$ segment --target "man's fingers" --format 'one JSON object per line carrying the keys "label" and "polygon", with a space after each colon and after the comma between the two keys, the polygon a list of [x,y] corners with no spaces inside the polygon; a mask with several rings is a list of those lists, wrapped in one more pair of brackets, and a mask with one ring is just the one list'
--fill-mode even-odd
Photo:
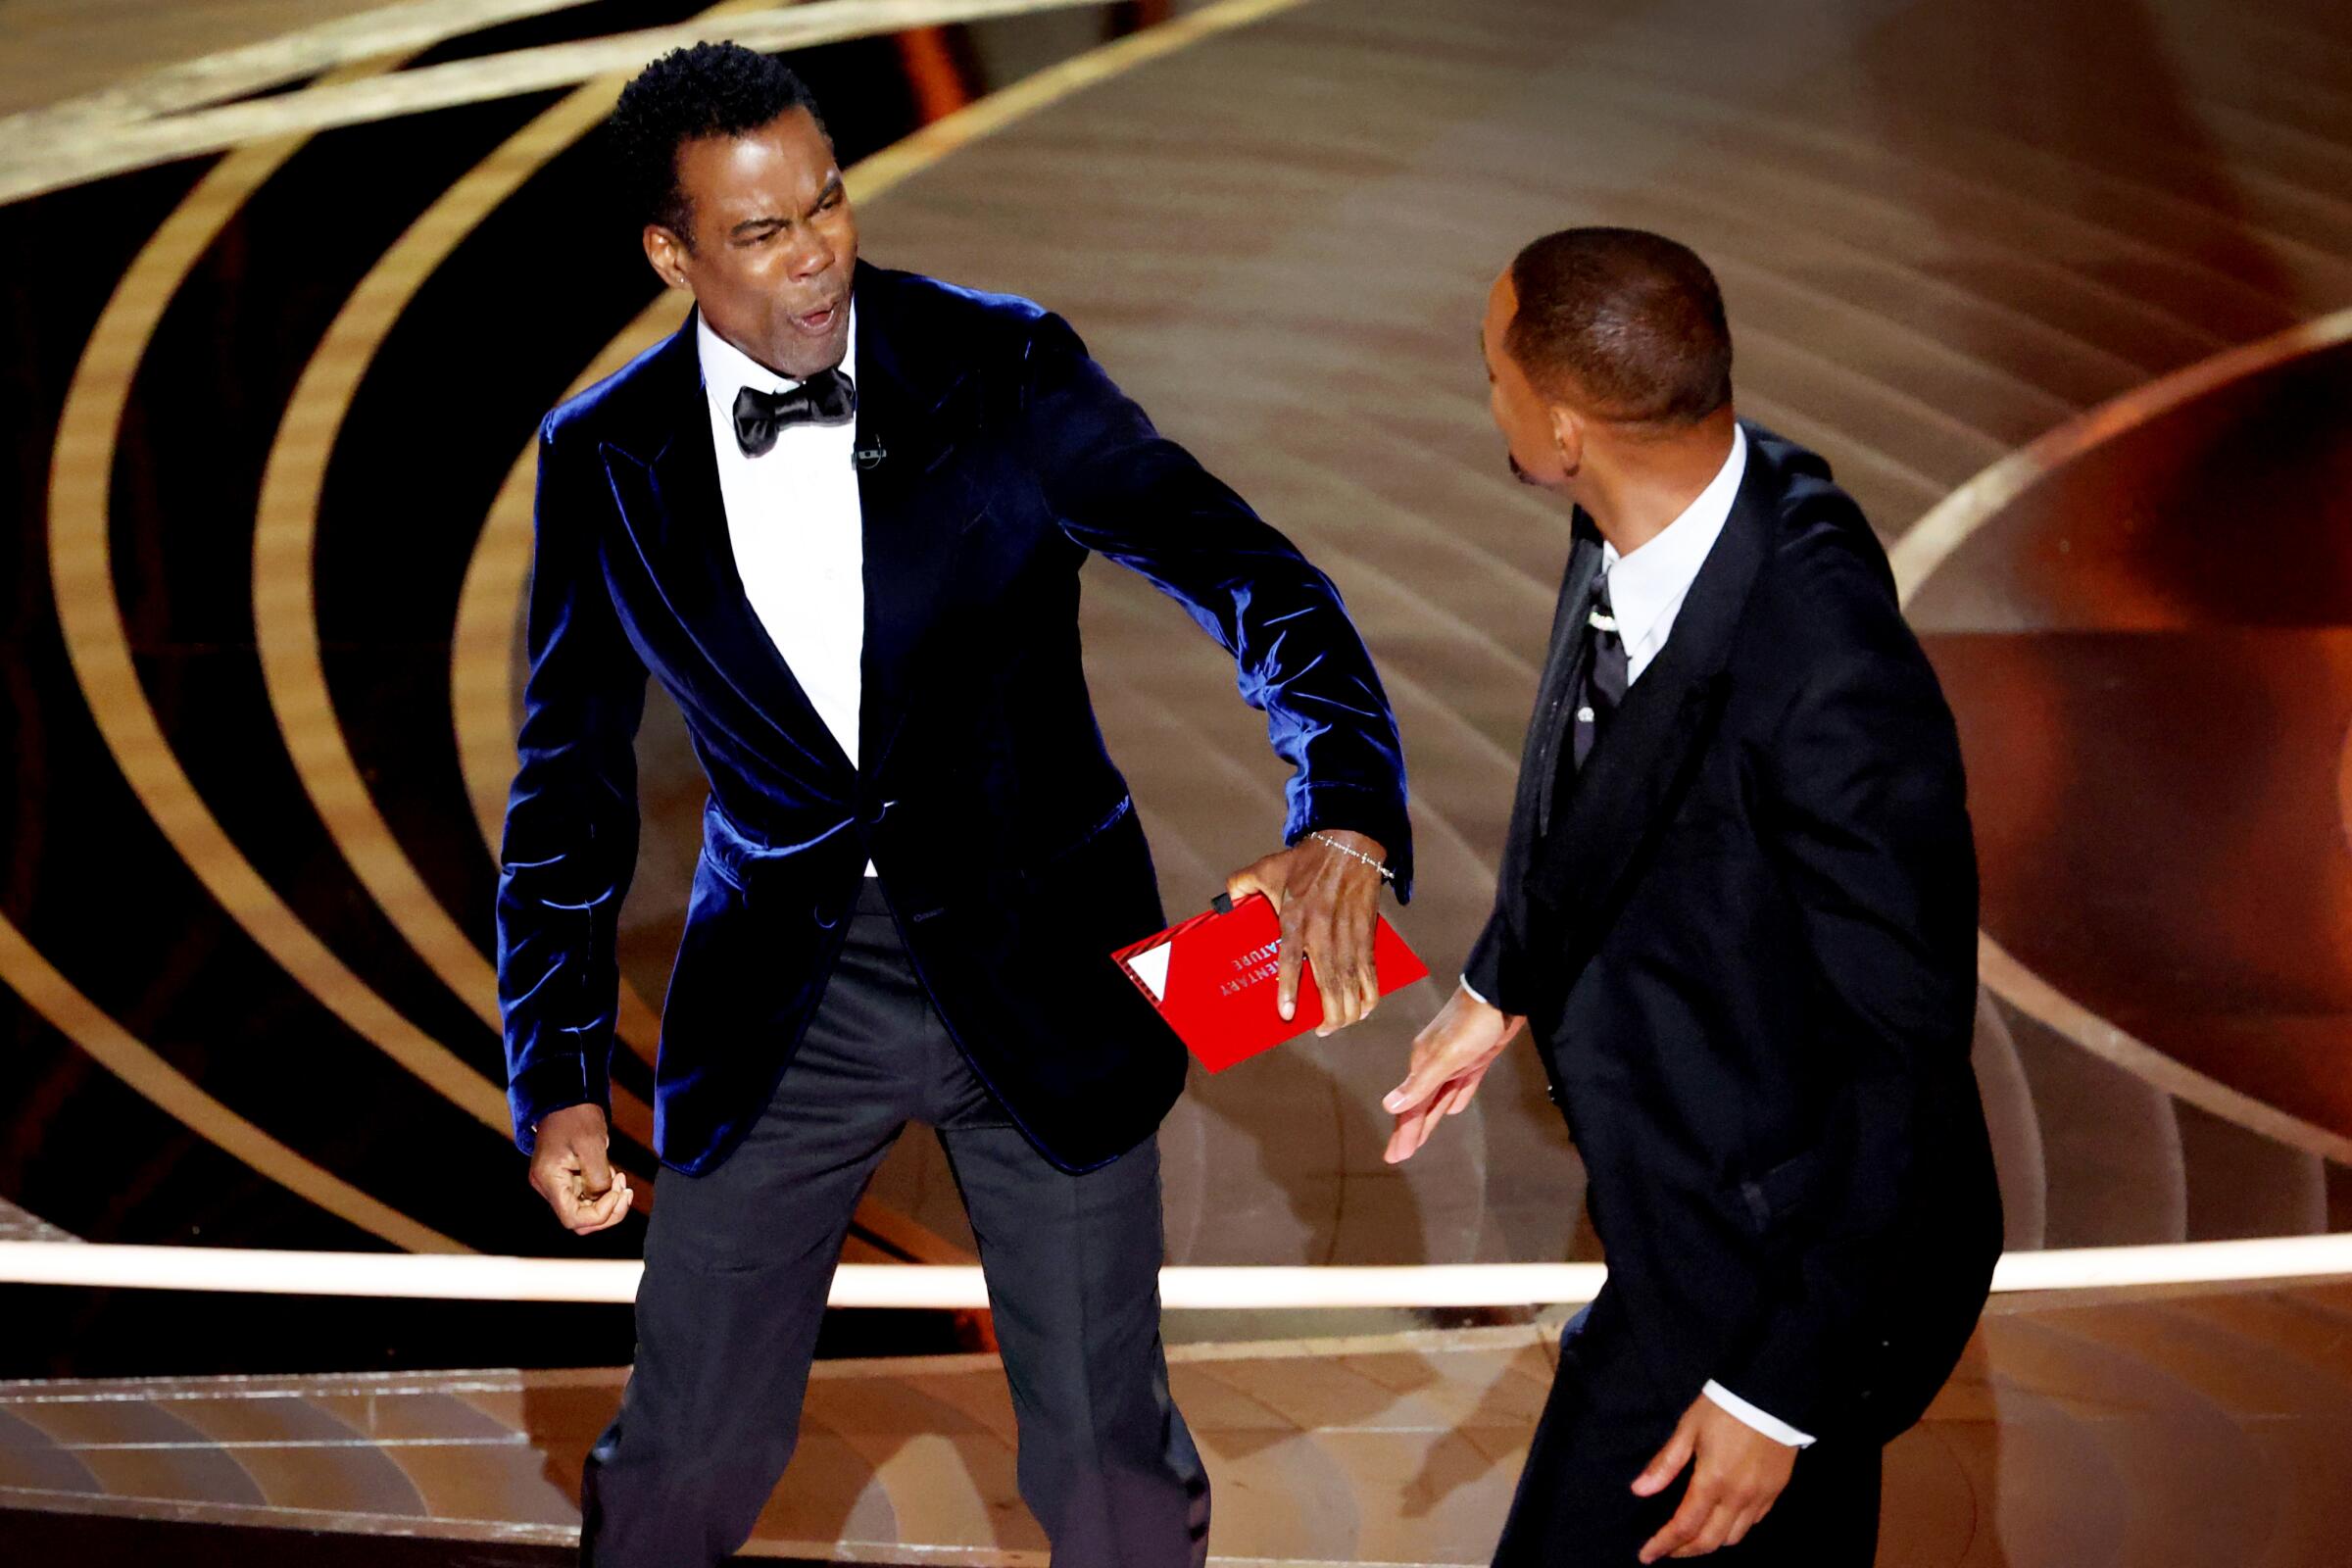
{"label": "man's fingers", "polygon": [[1267,861],[1261,860],[1232,873],[1227,878],[1226,888],[1229,901],[1237,905],[1252,895],[1264,894],[1279,909],[1282,901],[1279,879],[1271,875]]}
{"label": "man's fingers", "polygon": [[543,1146],[540,1156],[534,1159],[529,1170],[529,1183],[550,1205],[559,1221],[568,1227],[576,1223],[576,1214],[580,1204],[580,1164],[575,1152],[569,1147],[554,1148]]}
{"label": "man's fingers", "polygon": [[1454,1080],[1440,1102],[1440,1113],[1445,1116],[1458,1115],[1467,1108],[1482,1083],[1487,1069],[1482,1066],[1471,1071]]}
{"label": "man's fingers", "polygon": [[606,1143],[595,1143],[577,1151],[581,1160],[581,1183],[588,1191],[588,1197],[603,1197],[612,1191],[612,1159],[608,1156]]}
{"label": "man's fingers", "polygon": [[1427,1130],[1431,1120],[1430,1113],[1424,1108],[1399,1117],[1392,1139],[1387,1157],[1389,1163],[1398,1164],[1412,1157],[1426,1141]]}
{"label": "man's fingers", "polygon": [[1314,979],[1320,1003],[1321,1017],[1315,1031],[1318,1037],[1328,1036],[1347,1023],[1348,995],[1344,986],[1336,987],[1332,984],[1335,975],[1330,941],[1330,921],[1318,911],[1308,908],[1301,919],[1299,939],[1302,964]]}
{"label": "man's fingers", "polygon": [[1417,1043],[1407,1076],[1384,1100],[1384,1108],[1400,1117],[1417,1109],[1434,1097],[1452,1076],[1446,1068],[1442,1051],[1438,1049],[1425,1050]]}
{"label": "man's fingers", "polygon": [[1278,983],[1278,1009],[1281,1017],[1287,1021],[1296,1017],[1298,981],[1304,946],[1300,913],[1296,904],[1285,902],[1281,908],[1277,979]]}
{"label": "man's fingers", "polygon": [[1434,1103],[1398,1115],[1384,1156],[1388,1163],[1396,1164],[1410,1158],[1427,1140],[1430,1130],[1440,1118]]}
{"label": "man's fingers", "polygon": [[1691,1414],[1687,1412],[1668,1441],[1635,1480],[1631,1488],[1638,1496],[1651,1496],[1663,1492],[1690,1462],[1695,1450],[1696,1423]]}
{"label": "man's fingers", "polygon": [[575,1230],[590,1206],[576,1192],[576,1178],[565,1176],[559,1180],[538,1184],[542,1197],[549,1204],[560,1224]]}
{"label": "man's fingers", "polygon": [[611,1166],[605,1142],[582,1137],[560,1146],[547,1145],[529,1169],[530,1186],[547,1201],[560,1224],[579,1235],[590,1234],[618,1222],[628,1211],[634,1196],[625,1174]]}
{"label": "man's fingers", "polygon": [[1384,1162],[1393,1165],[1397,1164],[1410,1157],[1410,1141],[1407,1131],[1408,1118],[1400,1116],[1396,1120],[1391,1137],[1384,1151]]}
{"label": "man's fingers", "polygon": [[1307,958],[1316,983],[1323,1015],[1317,1029],[1318,1036],[1327,1036],[1355,1022],[1360,1014],[1352,979],[1353,965],[1351,957],[1337,946],[1336,923],[1325,910],[1310,913],[1303,935]]}
{"label": "man's fingers", "polygon": [[578,1207],[571,1227],[577,1235],[590,1235],[616,1224],[629,1212],[631,1196],[625,1173],[615,1172],[612,1187],[600,1198]]}
{"label": "man's fingers", "polygon": [[1732,1526],[1738,1516],[1737,1511],[1726,1505],[1718,1504],[1701,1524],[1694,1537],[1669,1554],[1675,1558],[1694,1558],[1711,1554],[1727,1544]]}
{"label": "man's fingers", "polygon": [[1352,923],[1352,955],[1354,962],[1354,986],[1361,1000],[1356,1015],[1358,1020],[1369,1017],[1379,1006],[1380,993],[1376,966],[1377,896],[1375,892],[1373,906],[1356,911]]}
{"label": "man's fingers", "polygon": [[1433,1136],[1446,1117],[1453,1113],[1453,1107],[1466,1103],[1478,1085],[1476,1075],[1446,1083],[1422,1107],[1397,1118],[1397,1132],[1393,1134],[1391,1163],[1397,1163],[1417,1152]]}
{"label": "man's fingers", "polygon": [[1682,1549],[1699,1537],[1717,1506],[1711,1490],[1694,1483],[1673,1517],[1644,1544],[1638,1558],[1642,1564],[1649,1564],[1681,1553]]}
{"label": "man's fingers", "polygon": [[1729,1503],[1719,1501],[1693,1538],[1671,1554],[1679,1559],[1704,1556],[1722,1548],[1730,1541],[1733,1528],[1745,1511]]}
{"label": "man's fingers", "polygon": [[1745,1539],[1766,1510],[1765,1506],[1760,1505],[1741,1510],[1732,1522],[1723,1543],[1727,1546],[1736,1545]]}

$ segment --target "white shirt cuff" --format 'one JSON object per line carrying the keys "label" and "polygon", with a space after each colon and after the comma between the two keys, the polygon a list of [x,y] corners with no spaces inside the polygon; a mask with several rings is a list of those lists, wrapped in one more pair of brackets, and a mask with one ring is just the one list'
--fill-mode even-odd
{"label": "white shirt cuff", "polygon": [[1495,1005],[1482,995],[1469,983],[1464,975],[1459,982],[1461,989],[1475,1001],[1491,1007]]}
{"label": "white shirt cuff", "polygon": [[1702,1391],[1708,1398],[1745,1425],[1778,1443],[1799,1448],[1810,1446],[1816,1440],[1770,1415],[1715,1382],[1709,1381]]}

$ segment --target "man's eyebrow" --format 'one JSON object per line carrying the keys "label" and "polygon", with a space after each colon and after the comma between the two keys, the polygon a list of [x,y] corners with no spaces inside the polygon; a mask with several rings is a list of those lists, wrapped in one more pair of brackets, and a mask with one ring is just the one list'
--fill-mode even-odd
{"label": "man's eyebrow", "polygon": [[[732,235],[740,235],[755,229],[782,226],[793,220],[770,214],[747,219],[733,225],[728,232]],[[837,170],[829,176],[810,210],[811,214],[822,207],[830,198],[844,189],[844,177]]]}

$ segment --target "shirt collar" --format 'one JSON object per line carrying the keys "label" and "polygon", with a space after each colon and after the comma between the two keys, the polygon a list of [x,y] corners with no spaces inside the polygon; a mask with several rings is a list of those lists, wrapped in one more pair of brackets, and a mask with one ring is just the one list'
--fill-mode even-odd
{"label": "shirt collar", "polygon": [[[766,394],[789,390],[801,384],[800,380],[780,375],[731,345],[711,328],[707,319],[697,313],[697,342],[704,384],[711,404],[723,412],[730,410],[738,390],[747,387]],[[842,370],[854,380],[858,342],[858,310],[852,299]]]}
{"label": "shirt collar", "polygon": [[1705,488],[1666,528],[1624,557],[1604,542],[1603,563],[1611,609],[1625,646],[1630,650],[1645,645],[1661,618],[1671,616],[1679,608],[1727,522],[1744,473],[1748,446],[1742,429],[1735,423],[1735,441],[1725,463]]}

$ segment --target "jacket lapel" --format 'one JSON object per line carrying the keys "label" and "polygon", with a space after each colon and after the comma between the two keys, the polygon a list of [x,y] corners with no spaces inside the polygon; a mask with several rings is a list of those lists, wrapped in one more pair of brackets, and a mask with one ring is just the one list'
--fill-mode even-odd
{"label": "jacket lapel", "polygon": [[1523,788],[1530,792],[1520,805],[1532,811],[1539,836],[1549,831],[1560,758],[1569,731],[1565,719],[1568,705],[1581,679],[1588,641],[1584,634],[1589,604],[1602,561],[1601,539],[1582,509],[1575,514],[1572,550],[1556,608],[1550,645],[1539,690],[1539,699],[1522,763]]}
{"label": "jacket lapel", "polygon": [[1667,644],[1632,687],[1574,783],[1563,813],[1540,848],[1530,897],[1563,920],[1571,962],[1580,966],[1615,915],[1626,879],[1679,805],[1717,722],[1729,684],[1727,663],[1740,616],[1766,551],[1771,520],[1763,463],[1751,435],[1749,463],[1730,516],[1678,612]]}
{"label": "jacket lapel", "polygon": [[720,485],[696,339],[697,316],[693,313],[661,352],[651,381],[652,406],[642,437],[625,447],[607,443],[608,471],[649,573],[682,630],[710,667],[815,768],[847,773],[848,760],[752,609],[738,570]]}
{"label": "jacket lapel", "polygon": [[861,266],[856,284],[858,316],[858,451],[883,454],[860,467],[865,630],[861,668],[860,773],[877,776],[906,718],[915,684],[915,664],[950,585],[962,535],[984,509],[959,466],[950,461],[972,422],[977,390],[955,341],[923,341],[922,324],[906,307],[911,293],[899,273]]}

